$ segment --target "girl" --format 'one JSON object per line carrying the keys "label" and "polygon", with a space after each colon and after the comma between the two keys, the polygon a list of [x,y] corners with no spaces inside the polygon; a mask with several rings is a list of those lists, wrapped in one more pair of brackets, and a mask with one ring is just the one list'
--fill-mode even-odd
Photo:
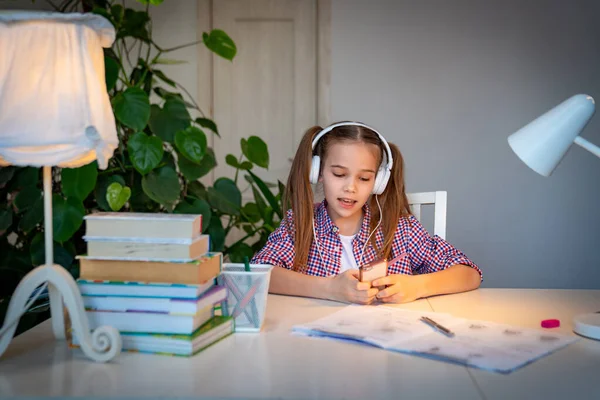
{"label": "girl", "polygon": [[[395,145],[387,142],[375,129],[358,122],[340,122],[324,128],[314,126],[304,134],[291,167],[283,203],[292,205],[279,228],[270,235],[266,244],[252,259],[253,263],[268,264],[280,267],[272,270],[269,292],[274,293],[320,298],[344,302],[368,304],[377,299],[384,302],[402,303],[433,295],[458,292],[476,289],[481,281],[481,271],[467,256],[438,236],[431,237],[410,211],[404,185],[402,155]],[[359,282],[358,267],[379,258],[389,259],[387,276],[369,282]],[[321,203],[313,206],[313,192],[310,183],[322,183],[325,198]],[[375,287],[385,287],[382,291]]]}

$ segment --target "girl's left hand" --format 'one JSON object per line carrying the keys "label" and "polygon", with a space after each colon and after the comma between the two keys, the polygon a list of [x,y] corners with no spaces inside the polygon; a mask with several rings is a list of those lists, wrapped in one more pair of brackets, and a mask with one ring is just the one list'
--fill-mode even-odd
{"label": "girl's left hand", "polygon": [[408,303],[420,298],[420,288],[418,276],[399,274],[395,274],[380,278],[371,282],[372,286],[374,287],[386,285],[391,285],[379,291],[376,298],[383,302],[392,303]]}

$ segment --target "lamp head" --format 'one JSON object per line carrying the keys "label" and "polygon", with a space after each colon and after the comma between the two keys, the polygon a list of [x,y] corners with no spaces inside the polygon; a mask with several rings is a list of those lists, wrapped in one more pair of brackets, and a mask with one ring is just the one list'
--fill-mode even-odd
{"label": "lamp head", "polygon": [[550,176],[580,133],[585,127],[595,112],[595,103],[593,97],[583,94],[579,94],[571,97],[539,117],[509,136],[508,142],[512,149],[523,162],[536,172],[546,177]]}

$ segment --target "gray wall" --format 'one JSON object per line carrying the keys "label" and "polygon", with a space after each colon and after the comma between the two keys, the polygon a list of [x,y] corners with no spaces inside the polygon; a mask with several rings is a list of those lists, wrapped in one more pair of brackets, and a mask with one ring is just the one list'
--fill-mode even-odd
{"label": "gray wall", "polygon": [[[448,240],[465,252],[483,268],[485,287],[600,288],[600,234],[600,160],[581,148],[573,147],[551,177],[544,178],[526,167],[512,152],[507,144],[508,135],[573,94],[586,93],[600,100],[600,3],[594,0],[548,1],[496,0],[421,0],[333,0],[332,53],[332,113],[335,120],[356,119],[375,125],[391,141],[399,145],[405,159],[408,191],[448,190]],[[581,135],[600,146],[600,116],[596,116]]]}

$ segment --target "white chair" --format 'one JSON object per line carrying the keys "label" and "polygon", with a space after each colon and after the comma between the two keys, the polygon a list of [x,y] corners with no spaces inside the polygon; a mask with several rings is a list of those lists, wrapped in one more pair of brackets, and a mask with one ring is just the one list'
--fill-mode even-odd
{"label": "white chair", "polygon": [[444,239],[446,238],[446,222],[447,200],[447,191],[436,191],[434,192],[407,193],[410,208],[415,217],[419,220],[421,220],[421,207],[424,205],[434,205],[434,235],[437,235]]}

